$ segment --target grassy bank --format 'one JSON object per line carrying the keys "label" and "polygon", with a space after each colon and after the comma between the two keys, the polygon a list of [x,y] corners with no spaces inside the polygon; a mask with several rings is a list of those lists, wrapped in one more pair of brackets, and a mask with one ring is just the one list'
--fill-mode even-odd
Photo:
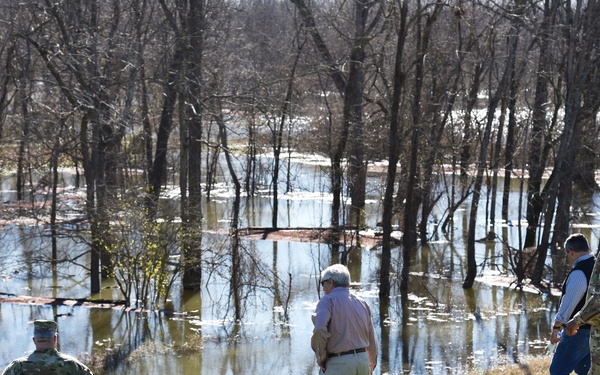
{"label": "grassy bank", "polygon": [[494,369],[483,371],[473,371],[468,375],[494,375],[498,374],[509,375],[547,375],[552,357],[548,355],[544,356],[538,356],[522,358],[521,362],[517,364],[504,365]]}

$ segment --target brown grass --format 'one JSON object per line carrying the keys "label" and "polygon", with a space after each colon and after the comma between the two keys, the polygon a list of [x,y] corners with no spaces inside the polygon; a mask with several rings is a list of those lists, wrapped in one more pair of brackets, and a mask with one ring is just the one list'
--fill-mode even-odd
{"label": "brown grass", "polygon": [[522,359],[521,363],[515,364],[503,365],[491,370],[481,371],[473,371],[468,375],[494,375],[498,374],[509,375],[547,375],[552,357],[550,356],[535,356],[531,357],[526,357]]}

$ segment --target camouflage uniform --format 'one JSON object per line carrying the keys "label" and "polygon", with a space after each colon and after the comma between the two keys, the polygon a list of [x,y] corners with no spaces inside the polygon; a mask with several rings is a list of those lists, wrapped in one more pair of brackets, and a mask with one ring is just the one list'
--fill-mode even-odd
{"label": "camouflage uniform", "polygon": [[28,356],[14,360],[4,371],[2,375],[23,375],[27,374],[52,375],[92,375],[92,371],[73,357],[63,354],[54,349],[47,350],[36,350]]}
{"label": "camouflage uniform", "polygon": [[[7,366],[1,375],[93,375],[90,369],[73,357],[61,353],[55,348],[57,336],[57,323],[49,320],[36,320],[34,323],[34,340],[36,343],[36,350],[28,356],[16,359]],[[49,349],[48,346],[54,346]]]}
{"label": "camouflage uniform", "polygon": [[590,280],[588,288],[586,304],[584,306],[578,313],[574,315],[570,322],[574,322],[579,326],[586,324],[591,324],[592,326],[590,337],[590,350],[592,365],[588,375],[600,375],[600,259],[598,259],[595,264]]}

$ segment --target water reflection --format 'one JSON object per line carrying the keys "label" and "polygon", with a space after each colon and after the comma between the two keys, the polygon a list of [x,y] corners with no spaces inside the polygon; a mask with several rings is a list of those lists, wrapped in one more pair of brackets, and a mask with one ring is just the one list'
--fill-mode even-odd
{"label": "water reflection", "polygon": [[[32,350],[30,320],[41,318],[58,320],[60,349],[84,359],[95,358],[93,366],[97,374],[231,374],[242,375],[276,371],[291,374],[316,374],[318,370],[310,349],[311,315],[321,292],[318,283],[319,272],[333,261],[328,246],[321,244],[243,240],[243,248],[276,277],[246,290],[243,321],[238,326],[232,317],[229,282],[222,259],[208,253],[206,261],[215,267],[204,273],[205,287],[198,293],[183,292],[176,284],[169,311],[140,312],[72,306],[0,304],[0,366],[4,367],[13,359]],[[383,301],[378,300],[376,283],[380,260],[378,250],[354,249],[350,252],[349,268],[358,293],[371,305],[381,345],[379,365],[374,374],[462,374],[472,367],[484,369],[531,354],[544,353],[558,301],[556,297],[519,291],[478,282],[473,289],[463,289],[466,215],[459,209],[448,232],[443,234],[436,226],[447,215],[442,202],[432,216],[430,243],[419,248],[413,259],[410,291]],[[0,263],[0,292],[21,295],[68,298],[89,298],[88,274],[82,265],[89,264],[89,258],[80,258],[77,264],[62,262],[51,272],[49,239],[41,226],[6,226],[0,231],[3,247]],[[522,237],[519,214],[513,207],[509,221],[494,221],[494,230],[503,239],[476,244],[477,263],[482,266],[482,277],[504,273],[511,269],[506,245],[517,247]],[[329,222],[329,202],[319,193],[304,197],[289,195],[282,198],[279,226],[310,227],[327,226]],[[269,197],[257,197],[243,202],[244,226],[269,226],[271,222]],[[227,228],[229,216],[229,197],[214,195],[203,209],[209,229]],[[579,227],[591,240],[592,247],[597,248],[598,242],[596,207],[599,198],[595,195],[582,210]],[[60,256],[66,258],[82,252],[84,245],[65,236],[59,239]],[[375,226],[381,209],[377,200],[365,207],[367,225]],[[97,298],[122,299],[109,281]],[[206,241],[214,241],[214,249],[224,237],[206,235]],[[400,271],[399,249],[394,249],[395,269]],[[482,225],[478,230],[478,238],[483,238],[489,229]],[[518,192],[511,192],[511,201],[517,201]]]}
{"label": "water reflection", "polygon": [[[193,374],[254,374],[278,368],[280,372],[294,374],[316,374],[317,370],[309,344],[312,327],[310,316],[318,299],[318,271],[330,262],[329,249],[325,245],[301,243],[259,241],[244,244],[275,269],[285,283],[275,282],[273,288],[287,286],[274,295],[272,290],[256,290],[247,302],[243,324],[237,325],[231,319],[231,312],[227,302],[227,280],[215,276],[201,293],[179,293],[180,298],[172,300],[175,312],[143,313],[81,307],[0,304],[0,345],[5,348],[0,355],[0,365],[5,366],[13,358],[32,350],[30,321],[37,318],[58,319],[61,350],[86,359],[92,354],[99,358],[94,364],[97,368],[104,367],[106,374],[155,374],[170,373]],[[378,300],[375,282],[379,260],[376,251],[361,250],[351,253],[350,270],[359,292],[370,304],[373,310],[382,350],[377,374],[462,374],[472,365],[485,369],[503,360],[503,356],[516,357],[543,352],[548,330],[556,305],[553,298],[479,284],[469,291],[461,288],[461,280],[418,276],[414,275],[409,294],[395,296],[384,304]],[[45,273],[40,270],[23,277],[4,272],[3,291],[15,293],[26,285],[30,295],[48,296],[54,292],[46,287],[53,281],[39,276]],[[72,265],[60,264],[58,274],[60,288],[54,288],[57,296],[85,297],[85,274]],[[292,279],[286,319],[283,313],[281,301],[289,286],[288,276]],[[445,252],[436,248],[436,255],[422,255],[429,259],[437,259]],[[2,270],[7,270],[20,262],[2,262]],[[430,266],[442,269],[448,265],[432,262]],[[31,268],[48,267],[42,263]]]}

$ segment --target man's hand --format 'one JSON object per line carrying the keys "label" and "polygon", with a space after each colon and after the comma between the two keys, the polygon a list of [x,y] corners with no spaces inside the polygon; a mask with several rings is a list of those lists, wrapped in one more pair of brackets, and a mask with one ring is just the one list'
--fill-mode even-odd
{"label": "man's hand", "polygon": [[370,374],[373,374],[374,370],[376,366],[376,363],[372,365],[370,365]]}
{"label": "man's hand", "polygon": [[318,364],[323,373],[327,372],[326,371],[326,366],[327,358],[318,361]]}
{"label": "man's hand", "polygon": [[550,341],[552,345],[558,343],[561,339],[559,336],[560,330],[556,329],[553,329]]}
{"label": "man's hand", "polygon": [[567,335],[568,336],[572,336],[576,334],[578,332],[579,326],[573,319],[572,319],[568,321],[565,326],[565,331]]}

